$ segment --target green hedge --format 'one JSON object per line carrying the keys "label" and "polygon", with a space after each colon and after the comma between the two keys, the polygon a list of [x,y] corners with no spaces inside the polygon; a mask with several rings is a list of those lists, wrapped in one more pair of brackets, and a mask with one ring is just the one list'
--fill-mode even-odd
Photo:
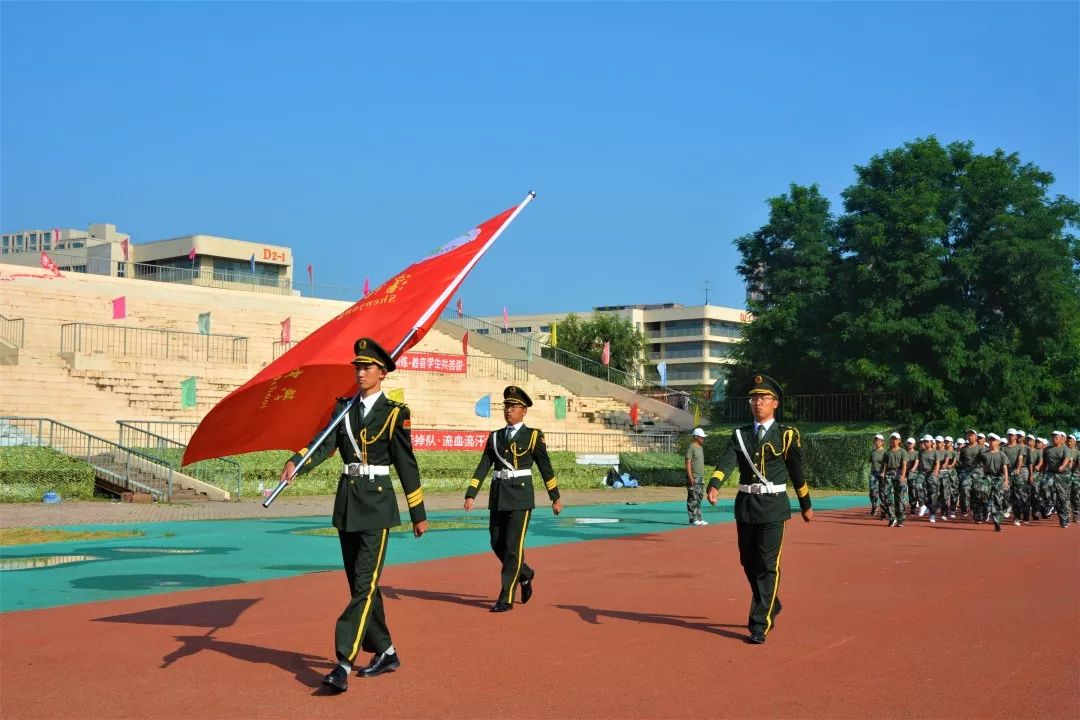
{"label": "green hedge", "polygon": [[93,495],[95,479],[94,469],[86,462],[71,458],[50,448],[17,446],[13,447],[0,447],[0,502],[40,502],[44,493],[51,490],[57,492],[62,500],[73,500],[90,499]]}
{"label": "green hedge", "polygon": [[628,473],[642,485],[677,487],[685,487],[687,483],[684,454],[666,453],[620,453],[619,457],[620,467],[620,472]]}
{"label": "green hedge", "polygon": [[[479,452],[445,451],[417,451],[416,455],[424,488],[431,492],[448,491],[465,492],[480,457]],[[267,451],[247,454],[230,458],[240,463],[243,473],[242,496],[250,497],[258,494],[258,486],[261,482],[266,489],[277,485],[283,465],[292,454],[286,451]],[[606,469],[576,464],[576,454],[571,452],[550,452],[549,455],[560,487],[575,489],[600,486]],[[335,493],[340,475],[341,461],[336,454],[314,469],[302,475],[287,491],[292,495],[331,495]],[[401,487],[393,468],[392,473],[397,489]],[[542,489],[537,475],[536,485]]]}
{"label": "green hedge", "polygon": [[[869,455],[873,446],[873,438],[878,429],[862,429],[849,432],[800,433],[806,476],[811,488],[817,487],[844,490],[867,490],[869,474]],[[707,467],[706,476],[711,475],[712,469],[729,450],[732,443],[732,427],[710,430],[703,447]],[[683,454],[689,441],[688,437],[680,440],[679,447]],[[738,482],[737,477],[725,479],[724,487],[728,487]],[[885,429],[883,435],[891,431]]]}

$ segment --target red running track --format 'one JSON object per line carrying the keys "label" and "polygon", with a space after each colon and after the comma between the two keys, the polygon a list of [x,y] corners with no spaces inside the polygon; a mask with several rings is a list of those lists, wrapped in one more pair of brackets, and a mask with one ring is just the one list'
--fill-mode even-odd
{"label": "red running track", "polygon": [[1052,522],[994,533],[991,525],[910,523],[904,529],[889,529],[852,511],[822,512],[810,526],[793,519],[784,540],[781,591],[785,611],[763,647],[742,642],[749,592],[737,561],[734,525],[727,524],[635,537],[570,544],[529,551],[537,576],[534,601],[502,616],[486,612],[499,581],[493,557],[477,556],[390,567],[385,572],[389,620],[403,663],[399,672],[368,680],[353,677],[345,695],[325,696],[318,681],[329,668],[333,622],[347,595],[342,573],[321,573],[287,579],[0,616],[0,717],[16,718],[435,718],[1074,718],[1080,716],[1080,527],[1061,530]]}

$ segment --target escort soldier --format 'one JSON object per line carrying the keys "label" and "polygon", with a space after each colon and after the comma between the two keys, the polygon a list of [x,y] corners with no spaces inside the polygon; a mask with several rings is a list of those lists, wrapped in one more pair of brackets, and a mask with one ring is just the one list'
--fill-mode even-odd
{"label": "escort soldier", "polygon": [[874,437],[874,445],[870,457],[869,497],[871,506],[869,514],[872,518],[877,514],[879,504],[884,508],[882,481],[883,475],[883,459],[885,454],[884,443],[884,437],[877,433]]}
{"label": "escort soldier", "polygon": [[530,518],[535,505],[532,471],[534,464],[544,480],[554,515],[558,515],[563,509],[557,482],[547,453],[543,431],[523,425],[525,416],[533,402],[522,388],[511,385],[503,391],[506,428],[492,432],[465,495],[464,510],[471,511],[480,488],[490,469],[494,468],[491,490],[489,494],[489,531],[491,548],[502,564],[500,593],[490,612],[504,612],[513,609],[515,587],[520,586],[522,604],[528,603],[533,594],[535,571],[524,562],[524,544]]}
{"label": "escort soldier", "polygon": [[804,479],[800,433],[796,428],[778,424],[774,418],[781,396],[781,387],[768,376],[757,374],[749,391],[754,423],[734,430],[729,450],[717,467],[708,485],[708,500],[713,506],[717,503],[720,484],[738,465],[741,483],[734,507],[741,563],[752,592],[748,626],[750,643],[763,644],[782,608],[778,593],[780,555],[786,522],[791,516],[787,485],[789,480],[795,490],[804,522],[810,522],[813,516],[808,486]]}
{"label": "escort soldier", "polygon": [[[390,475],[390,465],[394,467],[404,490],[416,538],[426,533],[427,522],[419,473],[411,442],[409,407],[386,398],[380,386],[387,373],[396,370],[393,358],[371,338],[359,338],[354,344],[354,364],[360,397],[338,425],[319,446],[302,449],[287,462],[280,478],[286,482],[304,456],[311,459],[300,468],[298,476],[310,471],[338,450],[344,462],[334,503],[333,524],[337,531],[351,598],[336,624],[335,638],[337,665],[323,679],[322,684],[339,693],[348,689],[348,677],[360,650],[375,654],[371,662],[357,672],[362,677],[373,677],[401,666],[386,623],[379,581],[382,573],[390,529],[401,524],[396,495]],[[337,417],[349,403],[350,398],[339,398],[331,417]]]}

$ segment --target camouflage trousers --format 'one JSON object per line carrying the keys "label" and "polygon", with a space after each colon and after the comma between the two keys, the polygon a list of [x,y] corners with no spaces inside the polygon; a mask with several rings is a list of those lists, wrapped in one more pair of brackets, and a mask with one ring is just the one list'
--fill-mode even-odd
{"label": "camouflage trousers", "polygon": [[942,504],[943,512],[953,513],[956,509],[959,486],[957,471],[954,469],[948,469],[941,472],[942,500]]}
{"label": "camouflage trousers", "polygon": [[1075,473],[1071,476],[1070,491],[1072,518],[1074,522],[1080,522],[1080,474]]}
{"label": "camouflage trousers", "polygon": [[961,511],[965,513],[971,509],[972,493],[972,486],[973,482],[971,470],[960,470],[958,473],[958,487],[957,500]]}
{"label": "camouflage trousers", "polygon": [[1043,473],[1037,474],[1036,487],[1037,487],[1035,504],[1038,511],[1044,518],[1049,517],[1050,512],[1050,508],[1055,506],[1056,493],[1054,473]]}
{"label": "camouflage trousers", "polygon": [[1031,486],[1029,482],[1029,472],[1027,468],[1022,468],[1014,476],[1010,476],[1010,495],[1014,516],[1018,520],[1026,522],[1031,519]]}
{"label": "camouflage trousers", "polygon": [[974,509],[976,521],[981,521],[989,511],[991,519],[999,525],[1003,520],[1005,505],[1004,476],[980,476],[976,480],[974,485],[977,497]]}
{"label": "camouflage trousers", "polygon": [[908,490],[906,482],[901,482],[901,471],[891,471],[884,474],[886,485],[885,491],[882,496],[882,501],[887,519],[902,522],[905,517],[905,513],[908,502]]}
{"label": "camouflage trousers", "polygon": [[925,484],[927,473],[920,471],[908,475],[908,488],[913,512],[918,510],[919,506],[926,505],[926,488]]}
{"label": "camouflage trousers", "polygon": [[1049,474],[1053,478],[1055,493],[1055,509],[1058,515],[1061,526],[1064,527],[1070,523],[1072,516],[1071,502],[1072,500],[1072,478],[1070,474],[1061,473]]}
{"label": "camouflage trousers", "polygon": [[701,504],[703,497],[703,477],[695,476],[693,485],[687,485],[687,508],[689,523],[693,523],[702,520],[701,509]]}
{"label": "camouflage trousers", "polygon": [[872,510],[882,504],[881,498],[883,486],[882,485],[882,472],[871,471],[868,483],[868,490],[869,498]]}

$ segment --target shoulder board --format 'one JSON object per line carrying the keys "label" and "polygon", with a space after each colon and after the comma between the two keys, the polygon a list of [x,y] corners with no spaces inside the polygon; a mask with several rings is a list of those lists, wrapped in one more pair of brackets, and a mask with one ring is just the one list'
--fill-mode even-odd
{"label": "shoulder board", "polygon": [[408,404],[394,400],[387,397],[386,400],[389,405],[393,407],[406,408]]}

